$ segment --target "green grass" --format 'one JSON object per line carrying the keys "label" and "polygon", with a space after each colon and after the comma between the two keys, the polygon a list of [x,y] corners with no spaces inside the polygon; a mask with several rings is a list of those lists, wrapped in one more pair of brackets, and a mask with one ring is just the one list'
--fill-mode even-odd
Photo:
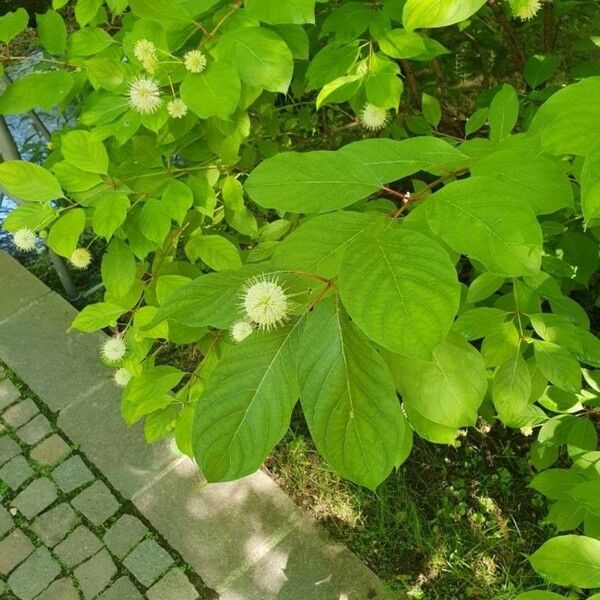
{"label": "green grass", "polygon": [[411,458],[374,493],[339,478],[325,465],[316,452],[300,416],[296,415],[292,429],[270,458],[267,466],[283,487],[301,504],[308,508],[336,539],[346,544],[383,579],[398,596],[428,600],[511,600],[518,592],[542,585],[526,559],[551,533],[539,524],[546,512],[543,500],[527,487],[532,475],[525,456],[531,440],[497,427],[488,433],[473,428],[457,448],[434,445],[416,439]]}

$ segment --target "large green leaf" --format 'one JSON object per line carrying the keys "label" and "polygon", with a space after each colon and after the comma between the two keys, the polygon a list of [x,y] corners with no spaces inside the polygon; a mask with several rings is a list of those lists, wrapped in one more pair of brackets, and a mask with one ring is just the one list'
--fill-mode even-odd
{"label": "large green leaf", "polygon": [[194,424],[193,439],[194,455],[201,471],[208,481],[226,481],[240,478],[257,470],[268,454],[284,435],[289,425],[292,410],[298,398],[298,388],[295,357],[297,351],[299,326],[269,332],[255,332],[242,342],[225,350],[219,363],[209,378],[206,388],[198,403]]}
{"label": "large green leaf", "polygon": [[69,163],[85,172],[100,174],[106,174],[108,169],[108,155],[104,146],[100,139],[93,133],[87,131],[80,130],[68,132],[62,139],[61,151],[64,157]]}
{"label": "large green leaf", "polygon": [[382,358],[365,337],[353,324],[343,310],[338,299],[331,298],[320,303],[308,317],[299,351],[298,375],[301,389],[301,402],[311,434],[319,451],[330,465],[343,476],[373,490],[389,475],[395,464],[407,428],[388,368]]}
{"label": "large green leaf", "polygon": [[186,252],[190,259],[194,261],[198,259],[202,260],[207,266],[216,271],[222,271],[240,268],[242,265],[240,254],[238,249],[231,241],[224,237],[219,235],[198,235],[191,238],[186,246]]}
{"label": "large green leaf", "polygon": [[408,0],[404,6],[403,19],[404,26],[408,29],[443,27],[466,20],[475,13],[485,4],[486,0]]}
{"label": "large green leaf", "polygon": [[74,328],[86,332],[94,332],[108,326],[115,326],[117,319],[127,311],[123,307],[109,303],[101,302],[100,303],[90,304],[84,307],[82,311],[78,313],[70,326]]}
{"label": "large green leaf", "polygon": [[130,204],[129,200],[126,194],[119,192],[108,191],[98,197],[97,202],[92,219],[92,226],[95,233],[108,239],[112,236],[116,229],[122,225],[125,220]]}
{"label": "large green leaf", "polygon": [[42,202],[61,198],[63,194],[57,179],[45,169],[33,163],[17,160],[9,160],[0,164],[0,186],[9,194],[18,200]]}
{"label": "large green leaf", "polygon": [[600,77],[591,77],[566,87],[551,96],[538,110],[532,122],[529,130],[531,134],[539,136],[544,149],[556,155],[568,154],[585,155],[599,142],[597,133],[600,128],[600,104],[596,100],[600,95]]}
{"label": "large green leaf", "polygon": [[482,262],[491,273],[508,276],[530,275],[539,271],[542,251],[542,232],[533,210],[519,199],[512,197],[504,184],[488,177],[474,177],[451,183],[431,196],[426,203],[427,220],[431,228],[454,250]]}
{"label": "large green leaf", "polygon": [[560,209],[573,206],[573,195],[570,183],[562,164],[543,155],[532,156],[524,150],[516,149],[509,149],[491,153],[485,156],[472,166],[471,171],[474,176],[487,176],[502,182],[505,187],[507,194],[523,203],[529,204],[537,214],[550,214]]}
{"label": "large green leaf", "polygon": [[357,43],[349,44],[341,47],[333,43],[327,45],[316,53],[309,66],[306,73],[307,85],[307,89],[310,90],[321,88],[333,80],[346,74],[351,68],[357,60],[359,53],[359,47]]}
{"label": "large green leaf", "polygon": [[533,591],[525,592],[518,595],[514,600],[569,600],[564,596],[553,592],[534,590]]}
{"label": "large green leaf", "polygon": [[600,540],[580,535],[566,535],[553,538],[544,543],[529,559],[534,569],[549,581],[558,585],[567,586],[574,586],[586,589],[600,587]]}
{"label": "large green leaf", "polygon": [[578,362],[571,352],[557,344],[550,342],[535,341],[534,346],[536,362],[540,370],[549,381],[564,391],[578,393],[581,389],[581,369]]}
{"label": "large green leaf", "polygon": [[136,264],[134,255],[125,242],[115,237],[108,246],[107,252],[103,257],[101,266],[102,280],[107,291],[119,298],[125,296],[135,282],[136,270]]}
{"label": "large green leaf", "polygon": [[40,41],[49,54],[60,55],[64,54],[66,45],[67,35],[67,31],[65,23],[61,15],[57,11],[49,10],[43,14],[36,15],[37,30]]}
{"label": "large green leaf", "polygon": [[470,158],[444,140],[428,136],[398,140],[394,140],[383,138],[358,141],[345,146],[339,150],[339,154],[349,157],[362,164],[363,168],[374,172],[381,184],[383,184],[401,179],[420,171],[425,171],[440,175],[463,168],[468,164]]}
{"label": "large green leaf", "polygon": [[529,400],[532,386],[530,372],[526,362],[520,353],[516,353],[515,356],[499,367],[494,375],[493,390],[493,402],[499,417],[503,424],[509,427],[523,427],[527,425]]}
{"label": "large green leaf", "polygon": [[378,191],[381,186],[375,173],[354,159],[336,152],[326,151],[317,151],[305,153],[290,152],[278,154],[262,162],[252,173],[245,183],[245,189],[255,203],[263,207],[298,213],[327,212],[350,205]]}
{"label": "large green leaf", "polygon": [[381,234],[377,231],[368,231],[348,245],[341,267],[340,278],[340,291],[345,307],[356,324],[365,332],[368,337],[391,351],[427,359],[434,347],[443,340],[450,329],[459,304],[459,286],[455,269],[445,250],[430,238],[416,232],[391,226]]}
{"label": "large green leaf", "polygon": [[60,70],[48,72],[30,74],[12,83],[0,97],[0,114],[17,114],[26,112],[35,108],[50,109],[65,98],[73,86],[73,78],[70,72]]}
{"label": "large green leaf", "polygon": [[579,482],[569,489],[569,496],[578,504],[582,506],[593,515],[600,517],[600,479],[595,479],[583,482],[581,476]]}
{"label": "large green leaf", "polygon": [[284,3],[279,0],[246,0],[245,4],[245,8],[249,15],[265,23],[274,24],[295,24],[314,23],[314,19],[315,0],[286,0]]}
{"label": "large green leaf", "polygon": [[7,12],[0,17],[0,41],[7,44],[24,30],[27,26],[29,18],[26,10],[22,6],[13,12]]}
{"label": "large green leaf", "polygon": [[370,228],[384,228],[389,222],[385,216],[374,213],[362,213],[347,211],[340,211],[314,217],[306,221],[279,244],[272,258],[272,266],[291,270],[302,271],[317,274],[324,277],[333,277],[338,274],[344,251],[355,238]]}
{"label": "large green leaf", "polygon": [[81,208],[72,208],[62,214],[58,220],[54,223],[50,229],[47,240],[48,246],[58,254],[67,257],[77,248],[79,238],[83,232],[85,225],[85,211]]}
{"label": "large green leaf", "polygon": [[583,215],[587,225],[596,226],[600,223],[600,145],[596,145],[588,154],[584,162],[580,177],[581,181],[581,199]]}
{"label": "large green leaf", "polygon": [[240,79],[249,86],[262,88],[274,92],[286,93],[291,81],[293,70],[293,59],[291,51],[281,37],[273,31],[265,28],[255,27],[243,27],[232,29],[223,35],[217,45],[217,52],[220,60],[229,62],[237,69]]}
{"label": "large green leaf", "polygon": [[138,16],[144,19],[159,21],[174,21],[191,22],[192,18],[186,10],[182,1],[178,0],[130,0],[129,3],[132,11]]}
{"label": "large green leaf", "polygon": [[183,81],[180,88],[181,97],[189,108],[197,115],[202,118],[207,118],[215,116],[224,119],[228,118],[235,110],[240,99],[241,85],[236,69],[227,63],[211,63],[202,74],[188,74]]}
{"label": "large green leaf", "polygon": [[397,388],[402,396],[409,421],[419,435],[435,443],[453,443],[460,428],[475,424],[479,407],[483,400],[487,387],[487,379],[483,360],[477,350],[458,335],[452,334],[434,349],[432,360],[423,360],[415,356],[401,356],[397,354],[386,353],[385,357],[391,369]]}

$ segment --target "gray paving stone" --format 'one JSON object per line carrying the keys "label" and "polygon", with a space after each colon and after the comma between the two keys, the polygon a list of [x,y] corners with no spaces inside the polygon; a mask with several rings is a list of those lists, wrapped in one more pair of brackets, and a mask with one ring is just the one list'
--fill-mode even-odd
{"label": "gray paving stone", "polygon": [[57,434],[53,434],[53,435],[44,440],[33,449],[30,454],[30,458],[34,460],[39,464],[45,466],[53,466],[68,456],[71,450],[68,444]]}
{"label": "gray paving stone", "polygon": [[[56,294],[50,293],[39,302],[0,323],[0,355],[5,363],[22,378],[47,407],[55,412],[89,395],[102,380],[109,380],[112,371],[98,360],[98,354],[105,334],[88,334],[74,330],[67,332],[77,312],[70,304]],[[49,340],[41,345],[40,340]]]}
{"label": "gray paving stone", "polygon": [[190,582],[185,574],[179,568],[175,568],[170,571],[153,586],[146,593],[148,600],[196,600],[199,596],[197,591]]}
{"label": "gray paving stone", "polygon": [[4,582],[0,580],[0,595],[5,593],[6,587],[5,583]]}
{"label": "gray paving stone", "polygon": [[21,600],[31,600],[41,593],[57,577],[61,570],[59,564],[53,559],[48,550],[44,547],[40,547],[23,563],[12,573],[8,579],[8,585],[16,596]]}
{"label": "gray paving stone", "polygon": [[14,403],[20,396],[20,393],[14,385],[9,379],[5,379],[0,382],[0,411]]}
{"label": "gray paving stone", "polygon": [[128,514],[124,514],[110,528],[103,538],[104,542],[112,554],[121,559],[143,538],[148,531],[147,527],[137,518]]}
{"label": "gray paving stone", "polygon": [[56,500],[57,496],[57,491],[53,482],[46,478],[42,478],[32,481],[10,504],[18,509],[26,518],[31,519],[41,512]]}
{"label": "gray paving stone", "polygon": [[0,465],[2,465],[9,460],[21,452],[19,445],[7,435],[3,435],[0,439]]}
{"label": "gray paving stone", "polygon": [[149,586],[153,584],[174,562],[170,555],[154,540],[148,539],[143,541],[123,560],[123,564],[142,585]]}
{"label": "gray paving stone", "polygon": [[18,455],[5,464],[0,469],[0,479],[13,490],[17,489],[35,473],[26,460],[22,455]]}
{"label": "gray paving stone", "polygon": [[0,575],[6,576],[32,553],[35,548],[29,538],[19,529],[15,529],[6,537],[0,543]]}
{"label": "gray paving stone", "polygon": [[3,420],[11,427],[14,429],[20,427],[32,419],[39,411],[38,407],[33,400],[27,398],[13,405],[7,409],[5,411],[2,415]]}
{"label": "gray paving stone", "polygon": [[101,550],[100,552],[76,568],[74,574],[81,588],[84,598],[94,598],[106,588],[117,571],[116,567],[110,556],[106,550]]}
{"label": "gray paving stone", "polygon": [[55,468],[52,473],[52,477],[59,487],[65,493],[69,493],[94,480],[95,477],[79,456],[73,456]]}
{"label": "gray paving stone", "polygon": [[79,564],[94,554],[103,547],[99,538],[83,525],[80,525],[65,539],[55,547],[54,553],[65,566],[71,568]]}
{"label": "gray paving stone", "polygon": [[[4,252],[0,250],[0,272],[2,272],[2,286],[0,286],[0,321],[4,320],[15,312],[47,294],[49,290],[41,281],[30,273],[17,261]],[[4,276],[8,274],[12,276]]]}
{"label": "gray paving stone", "polygon": [[71,506],[67,503],[62,503],[37,517],[30,528],[45,545],[49,547],[53,547],[66,537],[65,536],[81,521],[78,516]]}
{"label": "gray paving stone", "polygon": [[100,481],[96,481],[90,486],[78,494],[70,503],[95,525],[101,525],[118,510],[120,505],[117,500],[104,483]]}
{"label": "gray paving stone", "polygon": [[63,578],[53,582],[43,593],[34,600],[79,600],[79,595],[73,582],[73,581],[67,578]]}
{"label": "gray paving stone", "polygon": [[14,522],[11,516],[8,512],[4,507],[0,505],[0,539],[9,531],[14,527]]}
{"label": "gray paving stone", "polygon": [[115,581],[111,586],[98,597],[98,600],[142,600],[143,597],[128,577],[124,576]]}
{"label": "gray paving stone", "polygon": [[17,430],[16,434],[22,442],[28,445],[33,445],[35,444],[47,436],[52,430],[52,426],[48,419],[43,414],[38,414],[29,422]]}
{"label": "gray paving stone", "polygon": [[112,382],[108,382],[86,399],[62,411],[58,419],[58,425],[74,443],[78,444],[83,453],[102,471],[112,484],[125,498],[130,499],[150,481],[156,478],[180,457],[173,450],[169,439],[152,444],[147,444],[144,438],[143,427],[141,423],[128,428],[120,413],[120,392]]}

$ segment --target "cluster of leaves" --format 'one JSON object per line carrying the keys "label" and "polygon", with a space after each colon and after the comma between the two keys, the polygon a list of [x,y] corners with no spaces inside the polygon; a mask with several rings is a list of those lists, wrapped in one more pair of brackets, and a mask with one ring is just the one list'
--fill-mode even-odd
{"label": "cluster of leaves", "polygon": [[[0,186],[23,203],[5,222],[9,232],[34,231],[53,250],[82,268],[80,240],[91,229],[93,244],[105,247],[101,264],[104,301],[85,307],[72,325],[84,332],[110,328],[127,350],[113,362],[125,385],[121,412],[129,425],[142,419],[149,442],[174,433],[181,450],[194,456],[208,481],[232,480],[254,472],[285,433],[298,398],[317,448],[336,472],[372,490],[409,456],[413,432],[434,443],[450,444],[480,417],[538,436],[532,447],[532,463],[540,473],[531,484],[553,502],[548,519],[561,532],[584,528],[585,535],[565,535],[552,539],[530,558],[534,568],[554,584],[600,588],[600,477],[594,416],[600,395],[600,342],[590,331],[589,315],[571,296],[588,288],[599,263],[600,201],[600,77],[589,77],[562,88],[549,85],[559,60],[548,52],[523,62],[524,90],[505,84],[483,94],[461,137],[441,134],[445,107],[431,94],[415,94],[414,64],[432,64],[450,52],[432,33],[457,23],[466,36],[481,15],[496,17],[512,41],[514,15],[534,16],[540,2],[513,0],[502,5],[490,0],[388,0],[368,2],[281,0],[76,0],[73,11],[79,27],[70,33],[59,11],[66,1],[54,0],[54,9],[37,16],[37,33],[44,53],[32,57],[41,69],[10,84],[0,99],[0,115],[76,104],[77,126],[54,133],[45,166],[18,161],[0,163]],[[244,318],[243,299],[249,284],[272,281],[286,293],[285,323],[234,342],[229,329]],[[362,126],[364,131],[382,129],[386,135],[353,141],[336,149],[296,152],[295,137],[316,133],[321,139]],[[21,10],[0,17],[3,65],[25,58],[10,55],[10,42],[27,26],[27,14]],[[546,23],[594,2],[557,2],[543,8]],[[396,117],[406,81],[421,106]],[[132,87],[142,79],[152,85],[150,105],[137,101]],[[190,350],[186,366],[167,364],[172,347]],[[191,70],[185,56],[197,51],[206,62]],[[548,592],[526,592],[521,600],[560,597]],[[150,62],[141,57],[139,42],[151,48]],[[177,115],[168,104],[176,99],[184,103]],[[549,468],[564,463],[565,447],[571,468]]]}

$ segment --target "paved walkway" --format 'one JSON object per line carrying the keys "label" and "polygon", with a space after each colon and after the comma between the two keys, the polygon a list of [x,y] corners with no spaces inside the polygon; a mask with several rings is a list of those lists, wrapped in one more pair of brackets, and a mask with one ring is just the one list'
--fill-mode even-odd
{"label": "paved walkway", "polygon": [[0,425],[0,494],[5,510],[0,509],[0,585],[11,588],[3,593],[25,600],[70,600],[75,598],[173,600],[217,597],[224,600],[383,600],[388,597],[380,580],[345,547],[332,543],[265,473],[260,472],[236,482],[206,485],[191,460],[176,453],[170,440],[147,446],[139,427],[126,428],[119,414],[119,393],[110,380],[110,371],[96,359],[104,337],[67,331],[76,311],[11,258],[0,252],[0,359],[31,389],[33,398],[22,397],[7,378],[0,382],[0,411],[4,425]]}

